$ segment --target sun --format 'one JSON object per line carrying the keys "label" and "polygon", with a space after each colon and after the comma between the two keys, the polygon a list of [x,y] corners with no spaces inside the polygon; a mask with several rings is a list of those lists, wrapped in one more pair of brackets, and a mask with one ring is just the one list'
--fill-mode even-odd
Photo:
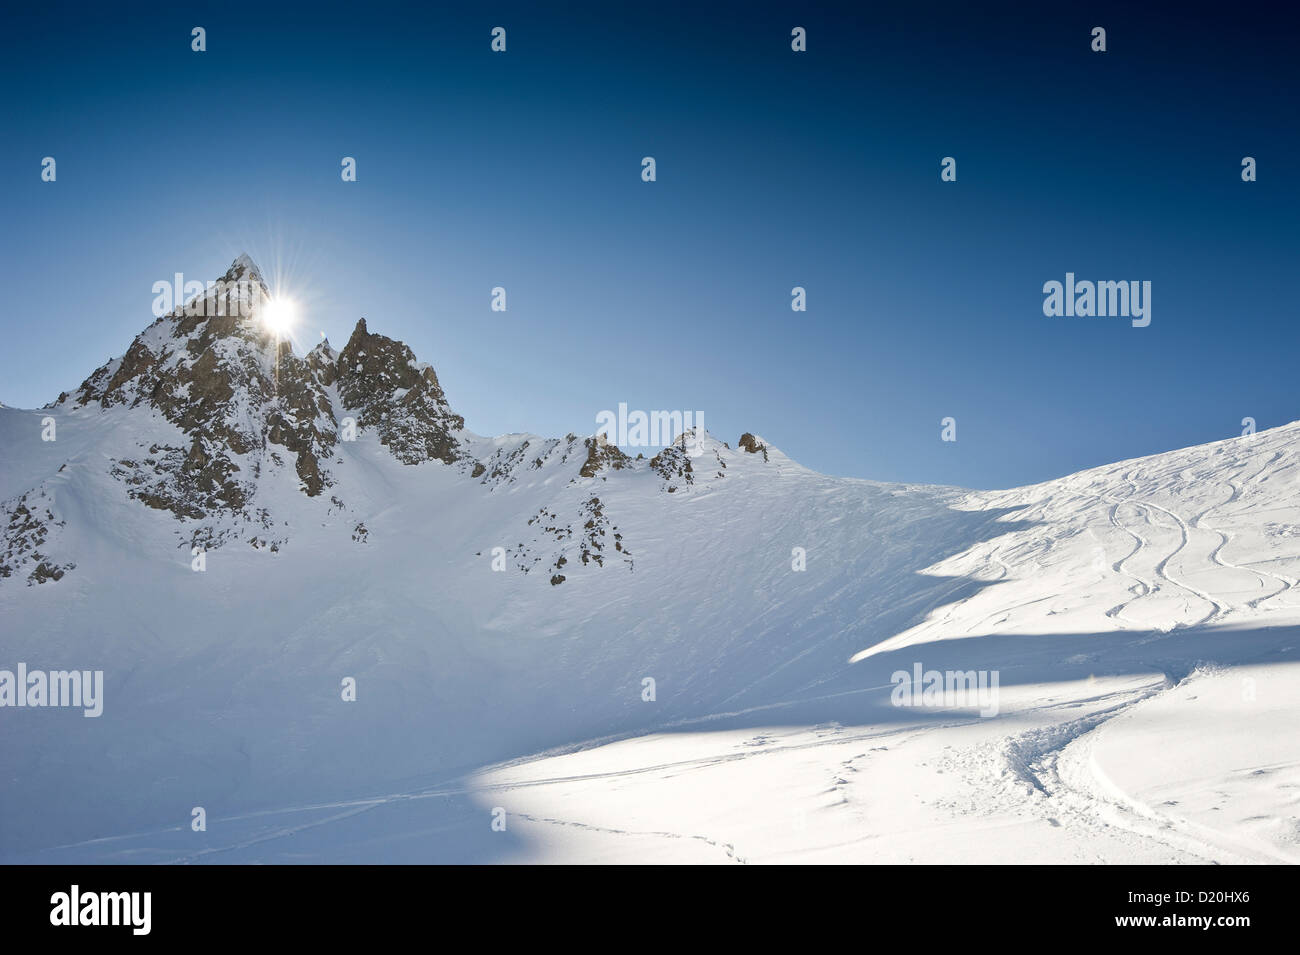
{"label": "sun", "polygon": [[264,327],[278,338],[288,337],[297,321],[298,306],[296,302],[285,296],[275,296],[267,299],[262,305],[260,318]]}

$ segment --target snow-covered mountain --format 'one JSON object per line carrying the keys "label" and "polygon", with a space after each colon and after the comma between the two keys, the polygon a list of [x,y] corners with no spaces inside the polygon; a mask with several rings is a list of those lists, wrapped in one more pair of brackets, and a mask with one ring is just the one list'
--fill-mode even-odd
{"label": "snow-covered mountain", "polygon": [[[43,410],[0,409],[0,669],[103,670],[103,715],[43,707],[0,708],[0,858],[9,861],[846,861],[1296,861],[1300,856],[1300,588],[1300,425],[1094,469],[1032,487],[989,493],[828,477],[803,468],[756,434],[729,444],[701,431],[650,457],[632,457],[594,436],[472,435],[426,363],[361,320],[341,351],[324,342],[302,357],[261,327],[266,287],[253,261],[240,257],[209,296],[152,323],[116,358]],[[897,673],[997,673],[996,698],[899,702]],[[191,828],[195,806],[206,810],[206,831]]]}

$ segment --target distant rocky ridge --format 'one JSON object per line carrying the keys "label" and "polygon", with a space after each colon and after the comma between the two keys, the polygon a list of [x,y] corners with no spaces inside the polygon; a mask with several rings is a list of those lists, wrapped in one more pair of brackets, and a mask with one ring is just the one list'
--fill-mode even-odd
{"label": "distant rocky ridge", "polygon": [[[676,495],[704,477],[722,478],[727,466],[719,450],[728,447],[706,437],[688,453],[685,435],[649,460],[631,457],[601,436],[546,439],[523,435],[487,440],[466,431],[464,418],[453,411],[432,367],[419,361],[406,344],[370,331],[363,317],[340,352],[324,340],[299,358],[288,340],[278,339],[259,319],[271,293],[256,263],[242,254],[207,292],[153,322],[133,340],[123,356],[107,362],[46,408],[83,415],[91,409],[163,418],[170,427],[144,426],[150,440],[108,448],[108,469],[135,502],[173,515],[183,545],[208,550],[239,540],[277,553],[287,540],[284,524],[263,498],[262,488],[291,466],[302,495],[328,499],[327,513],[348,507],[335,491],[339,443],[372,432],[397,462],[414,466],[436,461],[495,491],[542,471],[550,478],[559,468],[564,486],[607,480],[612,473],[650,470],[660,478],[659,490]],[[553,584],[566,579],[558,570],[573,562],[603,566],[607,526],[612,548],[630,570],[632,560],[598,496],[582,495],[560,506],[572,513],[536,526],[532,542],[520,542],[511,555],[520,568],[548,567]],[[53,561],[45,551],[59,520],[57,509],[37,506],[23,497],[0,502],[0,577],[25,576],[30,584],[60,579],[76,560]],[[369,539],[360,523],[349,534],[356,543]],[[766,450],[749,435],[746,451]]]}

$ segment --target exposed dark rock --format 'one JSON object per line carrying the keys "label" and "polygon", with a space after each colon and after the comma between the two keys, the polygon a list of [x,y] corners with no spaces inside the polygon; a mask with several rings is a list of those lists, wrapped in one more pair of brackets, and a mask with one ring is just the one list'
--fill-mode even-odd
{"label": "exposed dark rock", "polygon": [[[470,459],[462,435],[464,419],[452,411],[433,368],[419,362],[406,344],[369,331],[363,318],[339,353],[323,340],[301,358],[260,324],[256,311],[270,294],[251,260],[241,256],[213,289],[152,323],[131,342],[124,355],[99,367],[72,394],[62,393],[53,407],[137,408],[165,419],[184,437],[159,437],[153,446],[124,447],[108,467],[131,499],[174,516],[183,546],[211,550],[236,540],[277,553],[288,540],[278,529],[285,522],[258,505],[259,489],[292,464],[303,494],[314,498],[335,484],[328,466],[342,459],[338,420],[345,414],[376,435],[398,461],[410,465],[438,459],[488,487],[548,480],[558,467],[568,479],[579,462],[578,477],[610,479],[612,472],[643,467],[602,437],[507,441],[481,460]],[[543,508],[530,522],[537,536],[508,551],[520,570],[541,569],[558,585],[577,563],[601,568],[617,552],[630,569],[631,557],[599,498],[590,497],[564,518]],[[30,582],[58,581],[72,566],[49,558],[47,539],[53,518],[37,520],[29,510],[13,510],[0,545],[0,577],[15,576],[20,565]],[[668,448],[648,463],[674,490],[695,480],[692,463],[682,448]],[[344,511],[338,495],[328,495],[322,515]],[[366,543],[369,531],[353,517],[352,540]]]}
{"label": "exposed dark rock", "polygon": [[375,428],[381,440],[403,464],[416,464],[435,459],[451,465],[463,456],[455,433],[464,428],[464,419],[452,412],[432,367],[418,363],[409,346],[385,336],[369,333],[364,317],[358,323],[337,361],[338,392],[345,408],[357,412],[358,426]]}
{"label": "exposed dark rock", "polygon": [[738,447],[743,449],[749,453],[762,453],[764,460],[768,460],[767,446],[763,444],[751,433],[743,433],[738,442]]}
{"label": "exposed dark rock", "polygon": [[602,436],[585,438],[585,445],[587,449],[587,457],[579,472],[580,477],[590,478],[597,476],[602,469],[620,470],[631,466],[631,459],[614,444],[606,442]]}
{"label": "exposed dark rock", "polygon": [[255,489],[236,478],[239,468],[224,451],[209,452],[196,438],[188,453],[179,448],[156,446],[150,449],[151,457],[139,463],[125,459],[115,461],[109,471],[126,485],[128,495],[152,508],[169,511],[178,519],[201,520],[215,514],[236,514],[242,511]]}
{"label": "exposed dark rock", "polygon": [[45,497],[43,493],[34,498],[30,492],[21,496],[9,514],[4,527],[0,529],[0,578],[9,578],[28,565],[34,565],[26,578],[29,586],[61,579],[67,571],[75,568],[75,563],[57,564],[45,552],[53,528],[62,527],[65,523],[56,519],[52,511],[38,499]]}
{"label": "exposed dark rock", "polygon": [[333,350],[326,338],[309,352],[305,360],[313,375],[321,385],[328,388],[336,381],[337,373],[338,353]]}
{"label": "exposed dark rock", "polygon": [[649,460],[650,467],[665,481],[669,493],[675,492],[677,487],[673,481],[686,485],[694,484],[694,473],[691,459],[682,446],[675,444],[667,447]]}

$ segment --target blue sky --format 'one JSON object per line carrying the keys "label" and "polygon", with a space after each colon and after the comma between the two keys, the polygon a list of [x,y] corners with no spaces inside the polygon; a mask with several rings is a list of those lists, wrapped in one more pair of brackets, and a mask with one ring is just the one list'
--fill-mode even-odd
{"label": "blue sky", "polygon": [[[810,468],[839,475],[990,487],[1030,483],[1102,463],[1236,435],[1247,415],[1266,428],[1300,418],[1295,317],[1300,183],[1295,22],[1257,7],[1247,16],[1096,5],[917,5],[912,9],[751,4],[645,5],[502,4],[445,11],[377,3],[309,6],[225,3],[85,9],[52,4],[17,14],[3,40],[5,138],[0,154],[5,307],[0,317],[0,402],[36,407],[76,384],[151,321],[152,285],[177,273],[207,281],[245,250],[306,306],[300,341],[309,348],[323,331],[340,348],[359,316],[433,363],[452,403],[476,432],[592,433],[604,408],[697,410],[723,440],[754,430]],[[1153,322],[1043,316],[1043,284],[1070,271],[1082,279],[1151,281]],[[808,53],[790,52],[790,28],[808,28]],[[507,28],[507,53],[490,52],[491,27]],[[1258,159],[1258,182],[1240,181],[1242,156]],[[957,182],[939,181],[942,156],[957,158]],[[641,182],[640,158],[656,157],[658,182]],[[358,182],[341,182],[341,157],[357,158]],[[492,287],[507,288],[508,312],[489,310]],[[807,288],[808,312],[791,312],[790,289]],[[1107,53],[1088,49],[1095,25],[1107,27]],[[206,27],[208,51],[190,51],[191,27]],[[57,159],[57,182],[39,181],[43,156]],[[939,440],[944,416],[957,419],[957,442]]]}

